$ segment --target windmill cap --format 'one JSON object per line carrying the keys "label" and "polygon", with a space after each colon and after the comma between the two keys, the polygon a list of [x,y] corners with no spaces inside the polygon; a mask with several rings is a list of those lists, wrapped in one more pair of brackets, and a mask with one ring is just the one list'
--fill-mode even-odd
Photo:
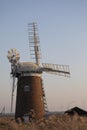
{"label": "windmill cap", "polygon": [[30,62],[19,62],[17,65],[17,70],[20,72],[35,72],[39,70],[39,66],[37,64]]}

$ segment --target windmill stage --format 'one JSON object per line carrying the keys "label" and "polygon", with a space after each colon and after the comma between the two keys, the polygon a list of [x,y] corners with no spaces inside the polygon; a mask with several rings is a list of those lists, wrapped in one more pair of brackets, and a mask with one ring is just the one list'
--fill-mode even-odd
{"label": "windmill stage", "polygon": [[20,56],[19,52],[15,49],[12,49],[8,51],[8,56],[7,54],[8,59],[11,64],[11,73],[13,80],[12,90],[11,103],[11,112],[13,108],[13,98],[15,87],[15,79],[17,79],[17,89],[16,104],[15,117],[16,119],[20,117],[21,118],[27,114],[28,114],[31,112],[33,112],[35,114],[35,118],[38,119],[42,118],[48,111],[47,103],[46,99],[45,94],[42,77],[43,72],[46,72],[52,74],[56,74],[62,76],[69,77],[70,75],[70,73],[69,66],[67,65],[51,64],[47,63],[40,63],[41,55],[40,43],[39,38],[37,24],[36,23],[32,23],[28,24],[29,42],[31,57],[36,60],[33,62],[21,62],[20,60]]}

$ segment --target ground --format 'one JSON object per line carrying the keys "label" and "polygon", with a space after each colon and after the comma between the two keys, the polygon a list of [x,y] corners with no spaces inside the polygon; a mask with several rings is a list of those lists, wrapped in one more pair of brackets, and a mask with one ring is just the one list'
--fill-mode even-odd
{"label": "ground", "polygon": [[26,123],[21,122],[20,118],[19,121],[19,123],[15,122],[14,118],[12,117],[1,117],[0,120],[0,130],[87,130],[87,117],[80,116],[76,114],[74,116],[66,115],[51,115],[45,118],[43,118],[39,120]]}

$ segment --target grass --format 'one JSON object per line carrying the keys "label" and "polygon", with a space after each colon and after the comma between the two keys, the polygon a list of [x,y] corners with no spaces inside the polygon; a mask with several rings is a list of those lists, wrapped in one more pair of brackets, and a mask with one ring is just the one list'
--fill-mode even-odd
{"label": "grass", "polygon": [[22,123],[20,119],[19,122],[19,124],[15,122],[14,118],[8,117],[6,117],[0,118],[0,130],[87,130],[87,117],[83,117],[79,116],[76,114],[74,116],[62,115],[52,115],[47,118],[43,118],[39,120],[30,122],[28,123]]}

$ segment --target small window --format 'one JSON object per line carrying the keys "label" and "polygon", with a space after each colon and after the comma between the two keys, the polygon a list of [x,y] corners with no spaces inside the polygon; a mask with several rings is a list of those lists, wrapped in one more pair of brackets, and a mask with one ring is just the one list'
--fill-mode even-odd
{"label": "small window", "polygon": [[25,87],[24,85],[24,91],[26,92],[30,91],[30,86],[26,85]]}

